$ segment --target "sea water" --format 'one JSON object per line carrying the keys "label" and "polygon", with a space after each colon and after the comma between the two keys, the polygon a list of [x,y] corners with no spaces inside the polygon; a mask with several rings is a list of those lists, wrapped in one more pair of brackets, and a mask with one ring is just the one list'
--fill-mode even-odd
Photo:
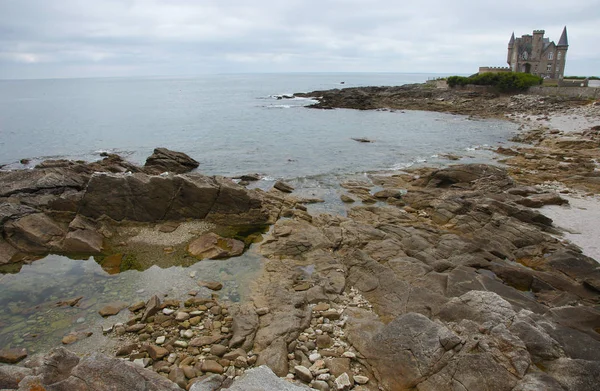
{"label": "sea water", "polygon": [[[308,210],[345,213],[345,207],[339,200],[339,182],[352,178],[364,178],[366,173],[401,169],[417,164],[442,165],[450,163],[442,154],[462,155],[461,163],[490,161],[489,149],[505,142],[516,129],[516,125],[506,121],[472,119],[464,116],[414,111],[394,111],[317,110],[305,108],[312,100],[285,97],[296,92],[369,85],[397,85],[420,82],[439,75],[413,74],[258,74],[254,75],[219,75],[188,78],[175,77],[31,80],[0,81],[0,164],[5,169],[29,169],[41,160],[61,158],[99,160],[102,152],[118,153],[134,163],[142,164],[155,147],[165,147],[186,153],[200,162],[199,172],[209,175],[233,176],[257,172],[265,178],[254,186],[269,188],[275,179],[284,179],[297,188],[297,194],[322,198],[327,202],[310,206]],[[92,337],[69,347],[75,350],[92,350],[108,345],[98,327],[126,319],[126,311],[117,318],[101,319],[97,312],[104,304],[115,301],[133,302],[146,299],[152,294],[185,296],[188,289],[197,289],[196,278],[223,281],[225,286],[221,295],[232,301],[242,298],[253,275],[260,267],[260,257],[252,249],[240,257],[224,261],[202,261],[189,267],[173,266],[163,270],[156,266],[143,271],[132,270],[111,276],[93,260],[76,260],[54,255],[22,267],[19,273],[0,275],[0,347],[26,347],[31,351],[45,350],[60,343],[62,336],[74,331],[87,330],[94,332]],[[83,296],[79,307],[57,306],[57,302]],[[357,143],[353,138],[368,138],[372,143]],[[191,271],[197,272],[195,280],[189,277]],[[31,160],[22,165],[21,159]]]}

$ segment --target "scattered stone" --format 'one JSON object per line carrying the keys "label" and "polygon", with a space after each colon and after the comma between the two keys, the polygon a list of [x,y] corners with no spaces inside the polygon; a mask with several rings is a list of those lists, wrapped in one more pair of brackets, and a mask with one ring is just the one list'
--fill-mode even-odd
{"label": "scattered stone", "polygon": [[345,194],[342,194],[340,197],[341,201],[345,203],[352,203],[356,202],[356,200]]}
{"label": "scattered stone", "polygon": [[201,365],[201,370],[204,372],[209,372],[214,373],[221,374],[224,372],[224,368],[217,362],[213,360],[205,360]]}
{"label": "scattered stone", "polygon": [[355,375],[354,377],[353,375],[353,380],[358,384],[363,385],[368,383],[369,379],[368,377],[360,375]]}
{"label": "scattered stone", "polygon": [[313,380],[313,376],[311,372],[308,368],[305,367],[300,365],[301,366],[296,366],[294,367],[295,373],[297,378],[307,383],[311,382]]}
{"label": "scattered stone", "polygon": [[166,349],[162,347],[153,345],[149,345],[145,348],[151,358],[156,361],[168,355],[169,351]]}
{"label": "scattered stone", "polygon": [[352,384],[347,373],[343,373],[343,374],[336,378],[335,381],[335,385],[337,390],[340,391],[349,389],[352,385]]}
{"label": "scattered stone", "polygon": [[200,280],[199,282],[198,280],[198,285],[202,287],[205,287],[209,289],[214,291],[218,291],[222,289],[223,288],[223,284],[219,282],[213,281],[204,281]]}

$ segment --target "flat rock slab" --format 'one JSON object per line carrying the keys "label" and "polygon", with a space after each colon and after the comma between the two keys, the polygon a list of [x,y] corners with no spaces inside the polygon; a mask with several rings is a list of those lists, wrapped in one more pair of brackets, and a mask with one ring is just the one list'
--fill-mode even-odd
{"label": "flat rock slab", "polygon": [[2,349],[0,352],[0,362],[5,363],[12,364],[17,363],[22,360],[28,355],[26,349]]}
{"label": "flat rock slab", "polygon": [[244,250],[244,243],[238,240],[229,238],[225,238],[213,233],[208,233],[197,238],[188,245],[188,253],[193,256],[199,259],[221,259],[241,255]]}
{"label": "flat rock slab", "polygon": [[[308,387],[291,383],[283,379],[276,376],[268,367],[263,365],[259,367],[248,370],[227,389],[230,391],[307,391],[311,389]],[[195,388],[193,385],[189,391],[197,391],[201,388]]]}

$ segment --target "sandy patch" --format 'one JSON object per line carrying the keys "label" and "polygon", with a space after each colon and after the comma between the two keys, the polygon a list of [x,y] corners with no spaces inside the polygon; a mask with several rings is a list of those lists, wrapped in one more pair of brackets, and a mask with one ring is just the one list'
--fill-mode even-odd
{"label": "sandy patch", "polygon": [[172,232],[167,233],[159,231],[159,225],[152,227],[132,227],[126,228],[124,233],[133,236],[127,241],[130,243],[138,243],[162,246],[173,246],[188,242],[197,236],[210,231],[216,227],[213,224],[201,221],[182,222],[177,229]]}
{"label": "sandy patch", "polygon": [[566,196],[562,196],[569,201],[569,205],[561,206],[546,206],[542,208],[541,212],[554,220],[554,225],[565,230],[564,238],[581,248],[584,254],[600,262],[600,197]]}

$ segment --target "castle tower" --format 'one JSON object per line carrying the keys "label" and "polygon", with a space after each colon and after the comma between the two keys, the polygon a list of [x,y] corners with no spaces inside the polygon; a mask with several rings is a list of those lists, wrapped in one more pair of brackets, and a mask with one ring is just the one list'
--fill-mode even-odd
{"label": "castle tower", "polygon": [[557,53],[556,58],[556,71],[555,69],[556,78],[561,79],[564,77],[564,70],[566,62],[566,56],[568,48],[568,42],[566,26],[565,26],[562,33],[558,43],[556,46]]}
{"label": "castle tower", "polygon": [[512,68],[512,63],[511,65],[512,59],[512,54],[514,46],[515,40],[514,32],[513,32],[509,41],[508,46],[507,62],[510,67]]}
{"label": "castle tower", "polygon": [[530,60],[533,61],[539,61],[541,58],[542,51],[544,47],[543,38],[545,31],[543,30],[534,30],[533,32],[533,36],[531,56]]}

